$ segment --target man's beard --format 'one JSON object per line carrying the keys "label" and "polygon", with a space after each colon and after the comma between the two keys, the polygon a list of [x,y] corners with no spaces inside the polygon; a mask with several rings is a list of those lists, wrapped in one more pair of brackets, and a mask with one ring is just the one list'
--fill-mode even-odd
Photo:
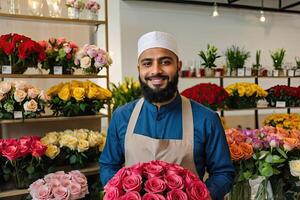
{"label": "man's beard", "polygon": [[[141,80],[140,76],[139,75],[139,80],[144,98],[150,102],[155,103],[160,103],[168,101],[172,99],[175,95],[175,94],[178,90],[177,85],[178,87],[178,82],[179,76],[178,71],[173,78],[169,81],[168,82],[166,87],[162,89],[153,89],[147,85],[148,84]],[[158,74],[154,76],[160,77],[164,77],[164,75]]]}

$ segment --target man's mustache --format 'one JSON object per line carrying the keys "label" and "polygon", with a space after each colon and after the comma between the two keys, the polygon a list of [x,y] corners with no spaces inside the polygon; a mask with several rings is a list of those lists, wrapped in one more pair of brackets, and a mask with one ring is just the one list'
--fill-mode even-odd
{"label": "man's mustache", "polygon": [[160,74],[158,74],[154,75],[145,77],[146,82],[147,81],[155,78],[160,78],[169,80],[169,76]]}

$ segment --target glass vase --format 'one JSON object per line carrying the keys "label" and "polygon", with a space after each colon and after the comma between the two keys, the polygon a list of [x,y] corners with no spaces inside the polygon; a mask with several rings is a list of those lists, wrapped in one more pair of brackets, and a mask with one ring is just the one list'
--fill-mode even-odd
{"label": "glass vase", "polygon": [[79,16],[80,10],[72,7],[68,7],[68,17],[72,19],[79,19]]}
{"label": "glass vase", "polygon": [[89,10],[88,9],[87,15],[87,19],[92,20],[98,20],[98,13],[97,12],[93,12]]}
{"label": "glass vase", "polygon": [[42,12],[43,4],[42,0],[28,0],[28,10],[31,15],[40,16],[42,16]]}
{"label": "glass vase", "polygon": [[20,14],[20,4],[19,0],[7,0],[8,6],[8,12],[11,14]]}
{"label": "glass vase", "polygon": [[48,10],[50,18],[51,17],[60,17],[61,15],[62,10],[61,7],[61,0],[47,0]]}

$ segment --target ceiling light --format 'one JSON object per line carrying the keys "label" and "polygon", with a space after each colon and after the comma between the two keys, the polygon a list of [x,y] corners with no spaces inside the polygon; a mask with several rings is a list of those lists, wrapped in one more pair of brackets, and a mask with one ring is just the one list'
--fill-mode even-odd
{"label": "ceiling light", "polygon": [[258,19],[262,22],[265,22],[266,19],[264,15],[264,13],[261,9],[260,14],[260,18]]}
{"label": "ceiling light", "polygon": [[214,9],[212,15],[214,17],[215,17],[219,16],[218,9],[216,2],[214,4]]}

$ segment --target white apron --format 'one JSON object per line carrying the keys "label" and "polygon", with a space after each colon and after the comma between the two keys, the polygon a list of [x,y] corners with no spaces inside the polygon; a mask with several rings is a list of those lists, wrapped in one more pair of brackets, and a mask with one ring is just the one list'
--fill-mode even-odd
{"label": "white apron", "polygon": [[196,168],[194,160],[194,154],[193,150],[194,144],[194,131],[192,111],[191,104],[189,100],[181,95],[182,105],[182,132],[183,134],[182,139],[157,139],[142,135],[133,133],[140,112],[143,105],[144,100],[143,98],[138,101],[131,115],[125,137],[125,166],[130,166],[137,163],[142,162],[148,162],[154,160],[161,160],[167,162],[179,164],[183,167],[188,169],[197,174]]}

